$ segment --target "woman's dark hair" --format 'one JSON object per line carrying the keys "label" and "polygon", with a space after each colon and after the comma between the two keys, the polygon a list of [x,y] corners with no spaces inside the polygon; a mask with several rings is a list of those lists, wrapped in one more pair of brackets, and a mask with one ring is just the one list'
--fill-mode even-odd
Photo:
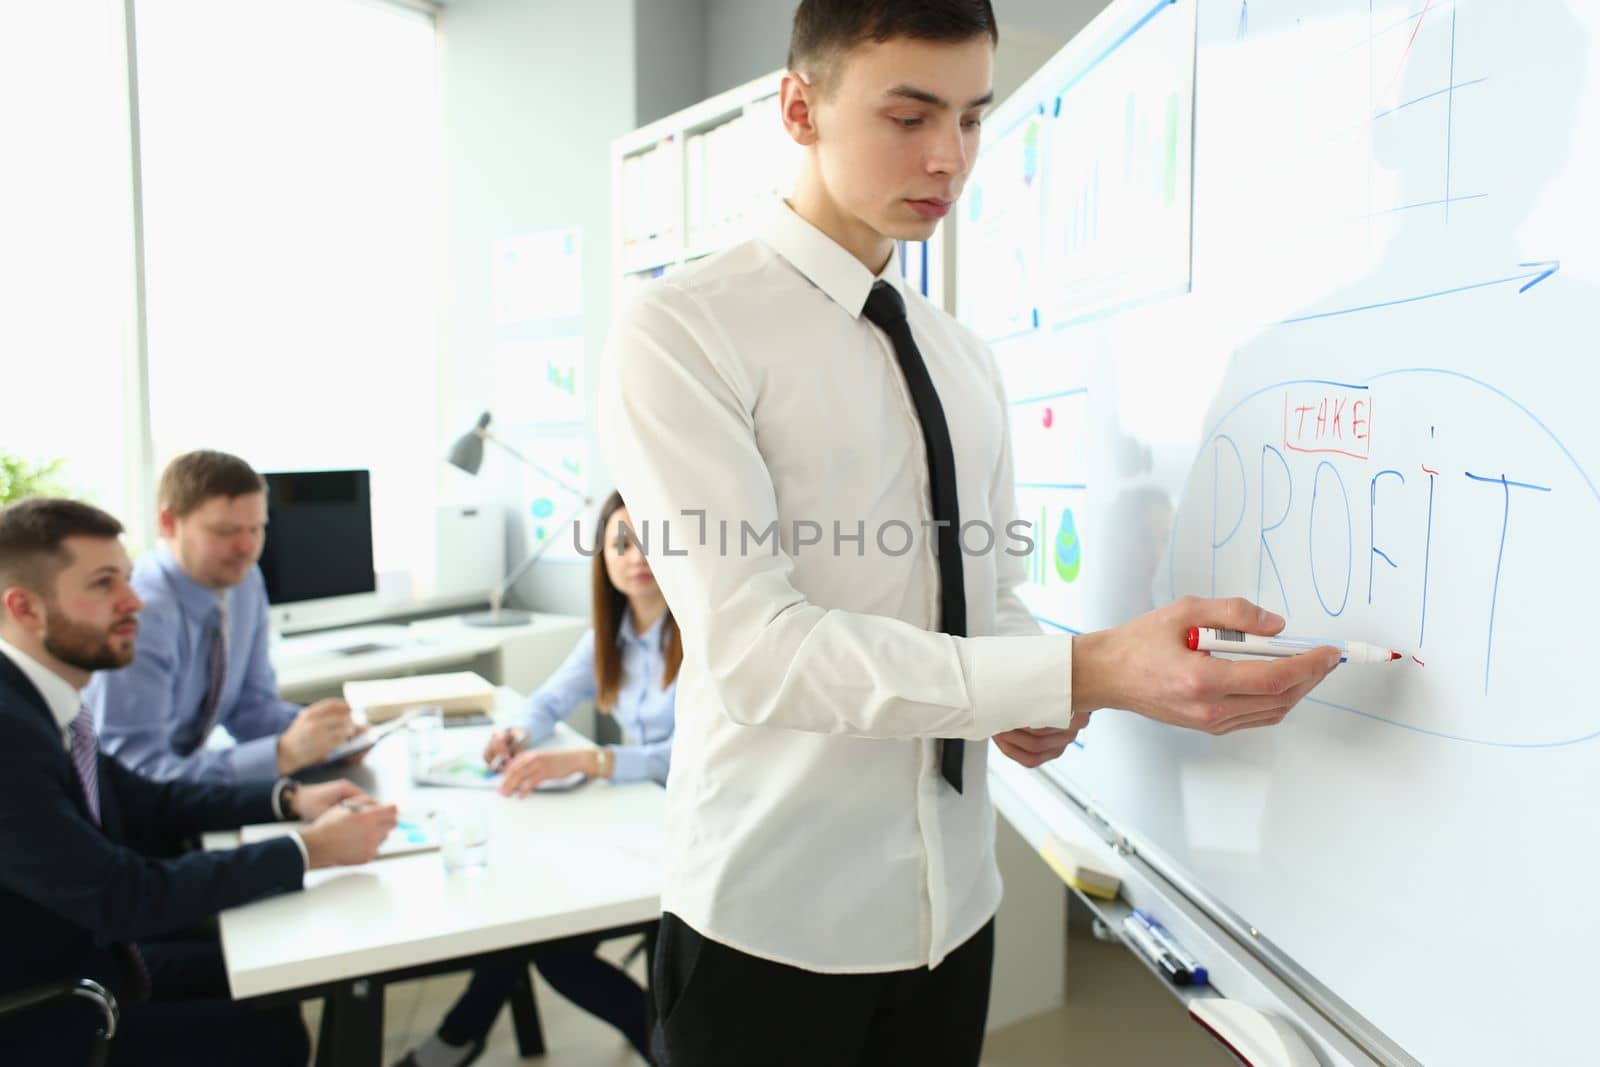
{"label": "woman's dark hair", "polygon": [[[610,581],[606,559],[606,530],[613,515],[625,506],[619,493],[613,491],[599,510],[592,564],[592,600],[596,685],[596,708],[607,715],[614,707],[622,679],[622,657],[617,641],[627,603],[627,596]],[[665,656],[662,689],[669,687],[676,678],[682,661],[682,640],[669,609],[665,619],[662,634]]]}

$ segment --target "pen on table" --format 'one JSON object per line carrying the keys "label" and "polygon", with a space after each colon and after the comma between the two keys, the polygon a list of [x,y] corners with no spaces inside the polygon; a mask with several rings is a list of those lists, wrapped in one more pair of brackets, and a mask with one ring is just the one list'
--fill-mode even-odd
{"label": "pen on table", "polygon": [[1401,659],[1401,652],[1362,642],[1284,636],[1267,636],[1207,627],[1190,627],[1186,643],[1191,650],[1274,657],[1290,657],[1321,647],[1334,647],[1341,652],[1341,663],[1386,663]]}
{"label": "pen on table", "polygon": [[[498,755],[488,763],[489,770],[493,773],[500,773],[517,752],[513,750]],[[495,736],[504,736],[508,738],[508,747],[518,745],[515,732],[511,730],[506,730]]]}
{"label": "pen on table", "polygon": [[1145,926],[1157,943],[1167,950],[1190,973],[1193,983],[1199,985],[1208,983],[1208,972],[1176,939],[1162,924],[1147,913],[1136,909],[1132,916]]}
{"label": "pen on table", "polygon": [[1192,973],[1173,955],[1156,942],[1147,927],[1133,915],[1123,917],[1122,925],[1125,936],[1132,945],[1176,985],[1190,985],[1193,979]]}

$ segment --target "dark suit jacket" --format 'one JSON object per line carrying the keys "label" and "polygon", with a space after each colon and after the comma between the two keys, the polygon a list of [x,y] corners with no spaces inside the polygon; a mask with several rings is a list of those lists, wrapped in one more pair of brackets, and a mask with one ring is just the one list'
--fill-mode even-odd
{"label": "dark suit jacket", "polygon": [[95,826],[60,729],[42,695],[6,655],[0,653],[0,993],[61,977],[87,977],[103,983],[125,1000],[134,989],[117,945],[153,939],[193,926],[225,909],[303,886],[304,862],[296,843],[286,838],[221,852],[178,854],[178,842],[202,832],[272,821],[271,784],[225,785],[150,781],[102,754],[98,767],[102,826]]}

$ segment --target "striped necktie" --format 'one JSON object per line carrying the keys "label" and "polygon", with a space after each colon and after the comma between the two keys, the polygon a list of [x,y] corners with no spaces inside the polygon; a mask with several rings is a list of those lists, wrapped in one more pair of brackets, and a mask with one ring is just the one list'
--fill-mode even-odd
{"label": "striped necktie", "polygon": [[[91,817],[97,826],[101,824],[101,804],[98,769],[98,746],[91,716],[87,708],[81,708],[68,725],[70,756],[78,776]],[[146,1000],[150,993],[150,978],[148,968],[138,947],[131,943],[119,943],[112,946],[114,952],[125,961],[131,984],[132,1000]]]}
{"label": "striped necktie", "polygon": [[98,826],[101,822],[98,771],[97,765],[98,747],[91,716],[86,708],[82,708],[69,724],[71,758],[77,772],[92,819]]}
{"label": "striped necktie", "polygon": [[[962,557],[959,542],[960,523],[953,447],[942,405],[909,327],[904,300],[893,286],[880,280],[873,285],[863,309],[864,315],[887,334],[911,395],[924,440],[928,468],[932,510],[937,524],[937,561],[940,581],[941,631],[956,636],[967,636]],[[958,793],[963,791],[964,742],[960,739],[941,740],[941,774]]]}
{"label": "striped necktie", "polygon": [[208,684],[197,721],[198,729],[194,739],[194,749],[202,747],[215,724],[220,707],[227,676],[230,636],[228,600],[225,592],[217,595],[218,608],[208,654]]}

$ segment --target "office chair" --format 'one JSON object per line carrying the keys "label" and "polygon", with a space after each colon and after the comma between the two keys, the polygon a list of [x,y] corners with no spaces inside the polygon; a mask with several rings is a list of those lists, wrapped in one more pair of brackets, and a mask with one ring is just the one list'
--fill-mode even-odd
{"label": "office chair", "polygon": [[105,1067],[111,1041],[115,1038],[120,1019],[120,1009],[115,997],[103,986],[93,980],[66,978],[0,996],[0,1020],[13,1018],[34,1009],[74,997],[88,1000],[100,1009],[100,1024],[96,1030],[86,1067]]}
{"label": "office chair", "polygon": [[[599,745],[621,744],[624,740],[621,728],[613,716],[592,709],[593,723],[593,740]],[[620,965],[625,970],[631,967],[641,954],[645,953],[649,945],[650,935],[641,937],[623,958]]]}

